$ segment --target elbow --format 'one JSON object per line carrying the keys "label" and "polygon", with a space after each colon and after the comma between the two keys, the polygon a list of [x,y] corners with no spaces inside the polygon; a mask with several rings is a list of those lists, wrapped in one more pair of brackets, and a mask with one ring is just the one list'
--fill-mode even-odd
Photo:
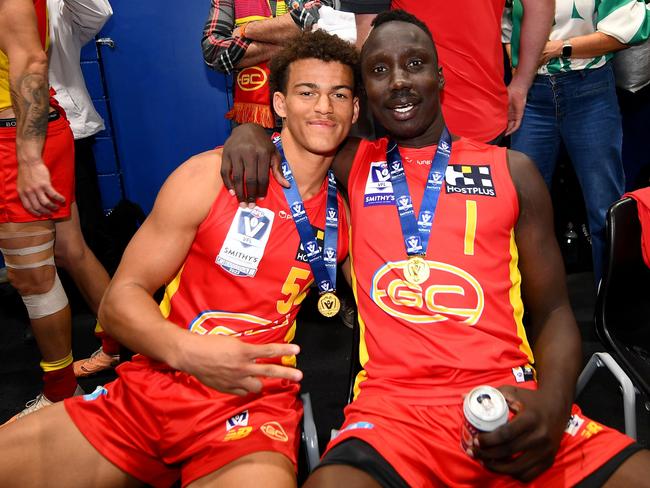
{"label": "elbow", "polygon": [[48,69],[48,60],[47,55],[44,51],[39,49],[40,50],[35,51],[28,56],[27,63],[27,68],[26,72],[31,73],[40,73],[47,77]]}

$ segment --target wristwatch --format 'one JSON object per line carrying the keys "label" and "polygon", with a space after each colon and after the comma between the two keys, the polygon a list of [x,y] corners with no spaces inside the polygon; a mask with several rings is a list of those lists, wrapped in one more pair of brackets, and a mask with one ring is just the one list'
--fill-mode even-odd
{"label": "wristwatch", "polygon": [[570,58],[572,54],[572,46],[569,40],[566,40],[563,42],[561,54],[562,58]]}

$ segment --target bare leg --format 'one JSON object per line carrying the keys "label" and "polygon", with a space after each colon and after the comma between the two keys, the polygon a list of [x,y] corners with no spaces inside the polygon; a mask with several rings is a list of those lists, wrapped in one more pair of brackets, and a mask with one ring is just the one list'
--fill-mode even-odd
{"label": "bare leg", "polygon": [[380,484],[366,472],[351,466],[345,465],[327,465],[314,471],[309,477],[302,488],[337,488],[343,486],[347,488],[380,488]]}
{"label": "bare leg", "polygon": [[88,247],[83,237],[80,226],[77,206],[74,202],[71,207],[71,218],[56,223],[56,241],[54,253],[57,265],[63,267],[73,279],[94,315],[96,316],[101,299],[110,281],[108,273]]}
{"label": "bare leg", "polygon": [[296,486],[296,478],[293,465],[290,460],[283,455],[275,452],[263,451],[244,456],[230,463],[216,471],[201,478],[190,484],[190,488],[200,488],[222,486],[229,486],[241,488],[255,488],[262,485],[266,488],[287,488]]}
{"label": "bare leg", "polygon": [[92,487],[120,488],[142,486],[141,482],[122,471],[98,453],[78,430],[66,412],[61,402],[0,428],[0,486],[7,488]]}
{"label": "bare leg", "polygon": [[[52,258],[53,247],[23,255],[8,254],[17,250],[41,246],[51,241],[54,237],[52,231],[55,225],[50,221],[15,224],[0,224],[0,247],[6,250],[5,262],[7,263],[9,280],[21,296],[37,295],[48,292],[53,287],[55,276],[55,270],[54,265],[30,266]],[[44,360],[49,361],[59,360],[69,354],[71,347],[71,320],[69,307],[65,305],[63,309],[41,318],[30,320],[38,345]],[[18,266],[12,269],[11,265]]]}
{"label": "bare leg", "polygon": [[626,460],[612,475],[605,485],[607,488],[650,487],[650,451],[644,450],[636,453]]}

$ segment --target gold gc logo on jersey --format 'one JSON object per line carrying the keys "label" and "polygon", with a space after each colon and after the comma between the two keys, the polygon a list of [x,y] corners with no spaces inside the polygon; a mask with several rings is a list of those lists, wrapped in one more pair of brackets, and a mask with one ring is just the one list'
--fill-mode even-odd
{"label": "gold gc logo on jersey", "polygon": [[239,88],[245,91],[253,91],[262,87],[267,82],[267,73],[261,68],[257,66],[253,66],[244,69],[238,73],[237,78],[236,78]]}
{"label": "gold gc logo on jersey", "polygon": [[259,429],[268,437],[274,440],[284,442],[288,442],[288,437],[283,428],[279,423],[275,421],[271,421],[264,424]]}
{"label": "gold gc logo on jersey", "polygon": [[480,284],[472,275],[457,267],[444,263],[427,260],[423,260],[429,268],[430,274],[424,282],[415,283],[406,279],[409,274],[409,260],[387,263],[378,269],[373,278],[371,296],[374,302],[389,315],[414,323],[433,323],[445,321],[453,318],[474,326],[481,317],[485,303],[484,293]]}

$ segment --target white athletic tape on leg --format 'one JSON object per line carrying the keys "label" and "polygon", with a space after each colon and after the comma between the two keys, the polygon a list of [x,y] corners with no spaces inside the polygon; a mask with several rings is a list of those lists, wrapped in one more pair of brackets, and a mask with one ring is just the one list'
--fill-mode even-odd
{"label": "white athletic tape on leg", "polygon": [[42,266],[49,265],[55,266],[54,256],[50,256],[50,257],[44,260],[33,263],[25,264],[17,264],[11,263],[5,260],[5,265],[7,268],[18,269],[28,269],[37,268]]}
{"label": "white athletic tape on leg", "polygon": [[0,251],[5,255],[19,255],[21,256],[33,254],[52,248],[54,245],[54,239],[40,245],[29,247],[12,249],[0,248]]}
{"label": "white athletic tape on leg", "polygon": [[35,237],[55,233],[54,229],[50,229],[46,230],[39,231],[19,232],[0,232],[0,239],[11,239],[16,238]]}
{"label": "white athletic tape on leg", "polygon": [[68,300],[57,273],[55,272],[54,284],[48,292],[41,294],[22,296],[22,299],[27,309],[29,318],[33,320],[42,318],[53,314],[65,308],[68,304]]}

